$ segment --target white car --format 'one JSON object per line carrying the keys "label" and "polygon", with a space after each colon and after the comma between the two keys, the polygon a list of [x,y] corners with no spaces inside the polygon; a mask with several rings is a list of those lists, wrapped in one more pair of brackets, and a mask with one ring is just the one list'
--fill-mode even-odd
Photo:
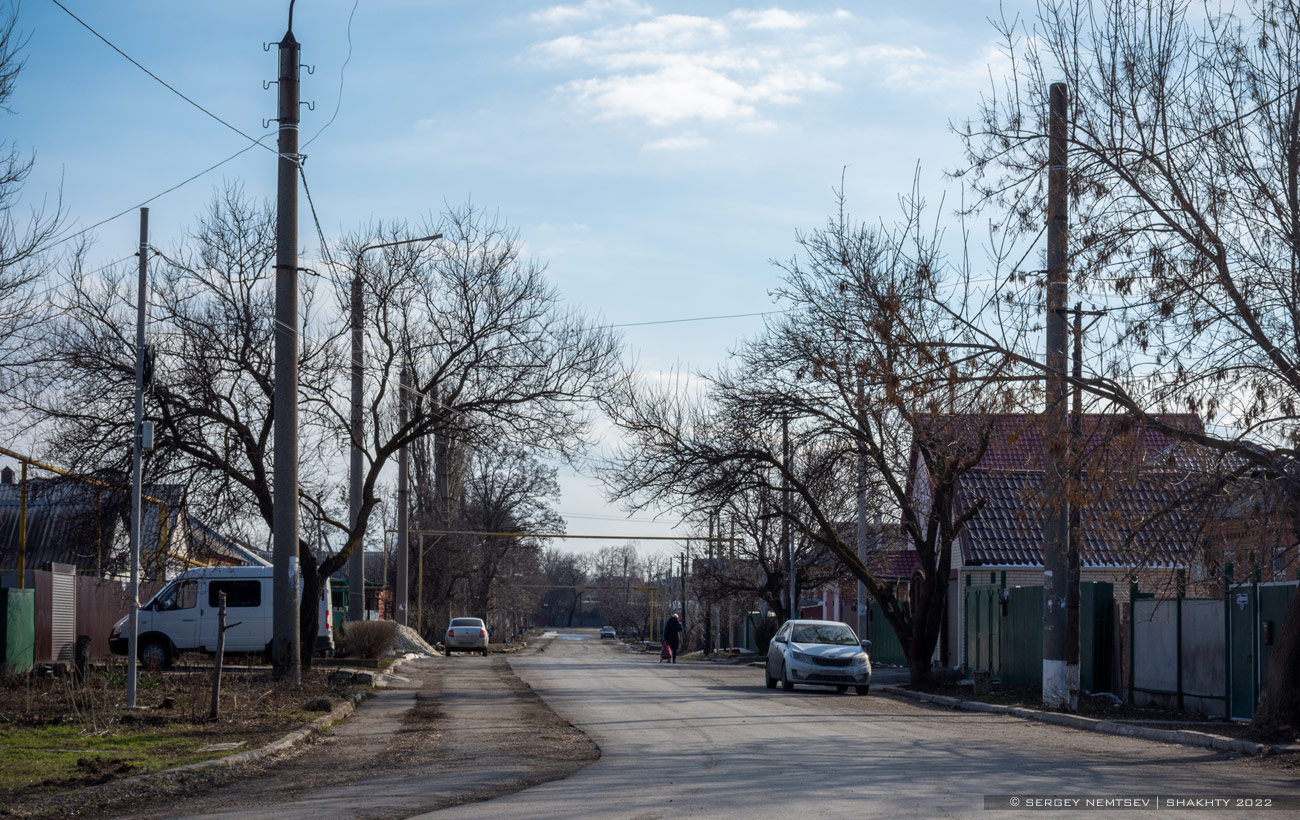
{"label": "white car", "polygon": [[469,652],[476,651],[485,656],[488,654],[489,634],[482,619],[476,618],[462,617],[452,619],[446,633],[444,643],[447,655],[451,655],[455,651]]}
{"label": "white car", "polygon": [[611,639],[616,639],[617,637],[615,628],[612,626],[605,626],[600,629],[599,636],[602,639],[608,638]]}
{"label": "white car", "polygon": [[868,695],[872,670],[869,657],[870,641],[860,641],[850,626],[840,622],[813,620],[791,620],[783,624],[771,641],[765,665],[765,682],[768,689],[774,689],[779,681],[785,691],[792,691],[796,684],[832,686],[842,693],[852,686],[859,695]]}

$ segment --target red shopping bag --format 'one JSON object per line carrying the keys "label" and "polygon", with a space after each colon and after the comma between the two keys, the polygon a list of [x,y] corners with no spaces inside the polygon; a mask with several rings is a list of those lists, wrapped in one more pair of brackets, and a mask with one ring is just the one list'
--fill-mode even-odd
{"label": "red shopping bag", "polygon": [[665,641],[661,643],[661,660],[671,660],[673,656],[672,647]]}

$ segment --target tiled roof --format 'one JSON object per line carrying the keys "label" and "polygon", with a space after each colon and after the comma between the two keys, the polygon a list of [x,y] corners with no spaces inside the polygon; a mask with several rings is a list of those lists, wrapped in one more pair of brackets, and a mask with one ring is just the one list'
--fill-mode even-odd
{"label": "tiled roof", "polygon": [[915,571],[920,568],[920,559],[918,553],[912,549],[887,550],[868,550],[866,562],[867,566],[878,579],[910,580]]}
{"label": "tiled roof", "polygon": [[[1082,506],[1083,548],[1081,559],[1082,566],[1155,566],[1188,565],[1200,536],[1194,519],[1177,511],[1155,515],[1173,507],[1180,475],[1168,473],[1153,473],[1127,479],[1108,476],[1106,482],[1085,476],[1081,496],[1087,500]],[[975,469],[963,475],[958,496],[958,509],[965,510],[982,498],[986,505],[967,524],[962,536],[964,564],[986,565],[1042,566],[1043,472]]]}
{"label": "tiled roof", "polygon": [[[1039,471],[1043,470],[1045,418],[1042,414],[937,415],[920,416],[917,421],[917,437],[924,437],[932,433],[945,439],[955,436],[962,449],[974,454],[982,437],[987,434],[988,445],[978,466],[987,470],[1022,470]],[[1081,421],[1085,466],[1090,470],[1098,473],[1139,463],[1156,464],[1167,467],[1180,466],[1186,449],[1177,447],[1178,440],[1166,433],[1135,425],[1128,416],[1117,414],[1084,414]],[[1154,417],[1164,423],[1191,431],[1203,432],[1203,424],[1196,414],[1163,414]]]}

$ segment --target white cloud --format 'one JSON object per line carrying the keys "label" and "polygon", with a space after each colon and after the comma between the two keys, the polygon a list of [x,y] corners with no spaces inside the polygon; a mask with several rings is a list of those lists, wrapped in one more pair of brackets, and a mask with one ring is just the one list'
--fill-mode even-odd
{"label": "white cloud", "polygon": [[[532,47],[529,56],[550,70],[577,72],[578,76],[556,86],[557,91],[593,120],[625,121],[664,128],[686,125],[724,127],[753,132],[776,129],[782,117],[782,111],[841,89],[840,81],[849,77],[898,90],[943,93],[971,90],[975,81],[986,77],[990,55],[982,54],[972,63],[958,66],[905,41],[865,45],[854,36],[862,21],[841,8],[826,14],[810,14],[773,7],[761,10],[736,10],[718,17],[689,14],[664,14],[633,21],[589,25],[584,30],[545,40]],[[579,6],[557,6],[547,10],[573,20],[613,1],[589,0]]]}
{"label": "white cloud", "polygon": [[530,18],[533,22],[550,26],[559,26],[589,20],[616,13],[632,16],[644,16],[651,13],[650,7],[628,0],[587,0],[577,5],[556,5],[531,14]]}
{"label": "white cloud", "polygon": [[651,141],[644,144],[640,150],[645,151],[678,151],[689,150],[709,145],[709,139],[692,132],[678,136],[665,138]]}
{"label": "white cloud", "polygon": [[730,18],[738,21],[748,28],[764,30],[779,30],[802,29],[809,25],[813,18],[809,15],[792,13],[778,8],[771,8],[763,11],[755,11],[739,10],[731,12]]}

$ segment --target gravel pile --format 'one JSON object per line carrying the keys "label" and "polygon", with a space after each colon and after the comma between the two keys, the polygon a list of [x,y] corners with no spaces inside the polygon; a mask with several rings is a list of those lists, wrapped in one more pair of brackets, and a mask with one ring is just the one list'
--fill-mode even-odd
{"label": "gravel pile", "polygon": [[393,646],[394,650],[403,653],[410,652],[421,653],[431,655],[438,654],[433,646],[423,640],[417,631],[411,627],[399,624]]}

